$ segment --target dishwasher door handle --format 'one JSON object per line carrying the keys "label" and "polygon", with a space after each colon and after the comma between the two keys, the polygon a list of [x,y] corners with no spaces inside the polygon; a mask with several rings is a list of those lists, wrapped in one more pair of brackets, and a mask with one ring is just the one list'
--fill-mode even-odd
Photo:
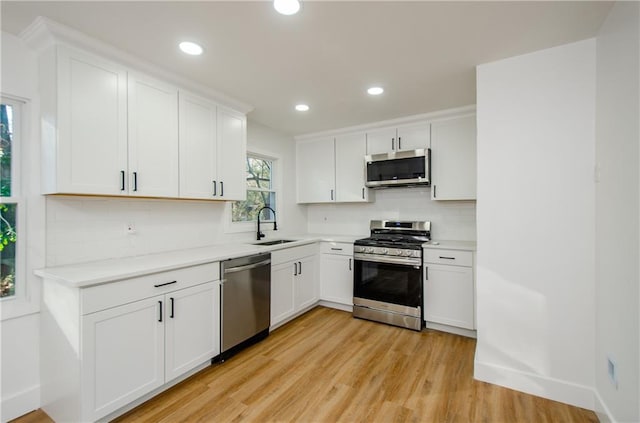
{"label": "dishwasher door handle", "polygon": [[224,269],[224,274],[233,273],[242,271],[249,270],[267,265],[271,263],[271,259],[269,259],[256,263],[247,265]]}

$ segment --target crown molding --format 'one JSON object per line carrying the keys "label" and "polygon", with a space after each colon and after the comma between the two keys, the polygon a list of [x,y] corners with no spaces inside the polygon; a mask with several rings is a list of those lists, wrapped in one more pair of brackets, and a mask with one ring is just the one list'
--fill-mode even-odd
{"label": "crown molding", "polygon": [[145,73],[173,84],[179,87],[211,99],[226,106],[245,114],[253,110],[253,106],[235,99],[223,93],[193,82],[184,77],[168,71],[128,53],[122,51],[111,45],[93,38],[79,31],[39,15],[31,24],[20,33],[19,37],[39,54],[58,43],[85,50],[122,64],[136,71]]}
{"label": "crown molding", "polygon": [[432,112],[370,123],[313,133],[298,135],[293,138],[297,141],[323,137],[329,137],[354,133],[406,125],[417,123],[422,123],[450,119],[471,115],[476,112],[476,105],[469,105],[461,107],[453,108]]}

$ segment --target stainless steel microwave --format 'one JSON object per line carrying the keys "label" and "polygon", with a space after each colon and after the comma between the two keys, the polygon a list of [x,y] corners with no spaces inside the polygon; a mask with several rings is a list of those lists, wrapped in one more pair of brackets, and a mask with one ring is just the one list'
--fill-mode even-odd
{"label": "stainless steel microwave", "polygon": [[379,154],[365,156],[366,168],[366,186],[372,188],[430,185],[430,149],[417,149],[417,150],[394,152]]}

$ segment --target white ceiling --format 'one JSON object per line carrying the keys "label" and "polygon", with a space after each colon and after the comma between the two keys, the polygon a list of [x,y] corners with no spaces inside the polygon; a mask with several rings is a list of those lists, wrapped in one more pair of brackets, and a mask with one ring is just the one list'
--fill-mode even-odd
{"label": "white ceiling", "polygon": [[[295,135],[362,124],[475,103],[475,65],[595,36],[611,6],[611,2],[576,1],[562,2],[457,2],[303,1],[301,13],[291,16],[278,15],[268,1],[226,1],[105,2],[85,1],[61,2],[12,2],[2,0],[2,30],[17,34],[40,15],[69,26],[145,60],[254,107],[249,118],[276,129]],[[184,39],[195,40],[205,47],[205,55],[198,57],[186,57],[177,50],[177,43]],[[369,97],[365,89],[376,83],[387,90],[381,97]],[[296,112],[292,107],[299,102],[309,103],[311,110],[304,113]]]}

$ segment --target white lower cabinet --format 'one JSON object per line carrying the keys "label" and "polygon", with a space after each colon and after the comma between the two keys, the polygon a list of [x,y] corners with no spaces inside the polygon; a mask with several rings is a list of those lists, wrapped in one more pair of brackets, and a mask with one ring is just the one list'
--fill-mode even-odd
{"label": "white lower cabinet", "polygon": [[41,335],[42,351],[42,408],[56,421],[95,421],[103,418],[207,362],[219,353],[219,263],[211,263],[83,288],[72,288],[64,283],[45,279],[43,286],[43,306]]}
{"label": "white lower cabinet", "polygon": [[318,280],[318,264],[317,243],[272,251],[271,290],[271,327],[273,328],[288,320],[292,317],[304,311],[317,303],[319,297]]}
{"label": "white lower cabinet", "polygon": [[[428,326],[429,322],[470,330],[475,330],[475,298],[474,275],[472,264],[472,252],[468,251],[444,250],[425,250],[424,308],[424,318]],[[457,264],[448,264],[450,261]]]}
{"label": "white lower cabinet", "polygon": [[320,299],[322,300],[347,306],[353,306],[353,244],[349,243],[323,242],[321,246],[321,268]]}

